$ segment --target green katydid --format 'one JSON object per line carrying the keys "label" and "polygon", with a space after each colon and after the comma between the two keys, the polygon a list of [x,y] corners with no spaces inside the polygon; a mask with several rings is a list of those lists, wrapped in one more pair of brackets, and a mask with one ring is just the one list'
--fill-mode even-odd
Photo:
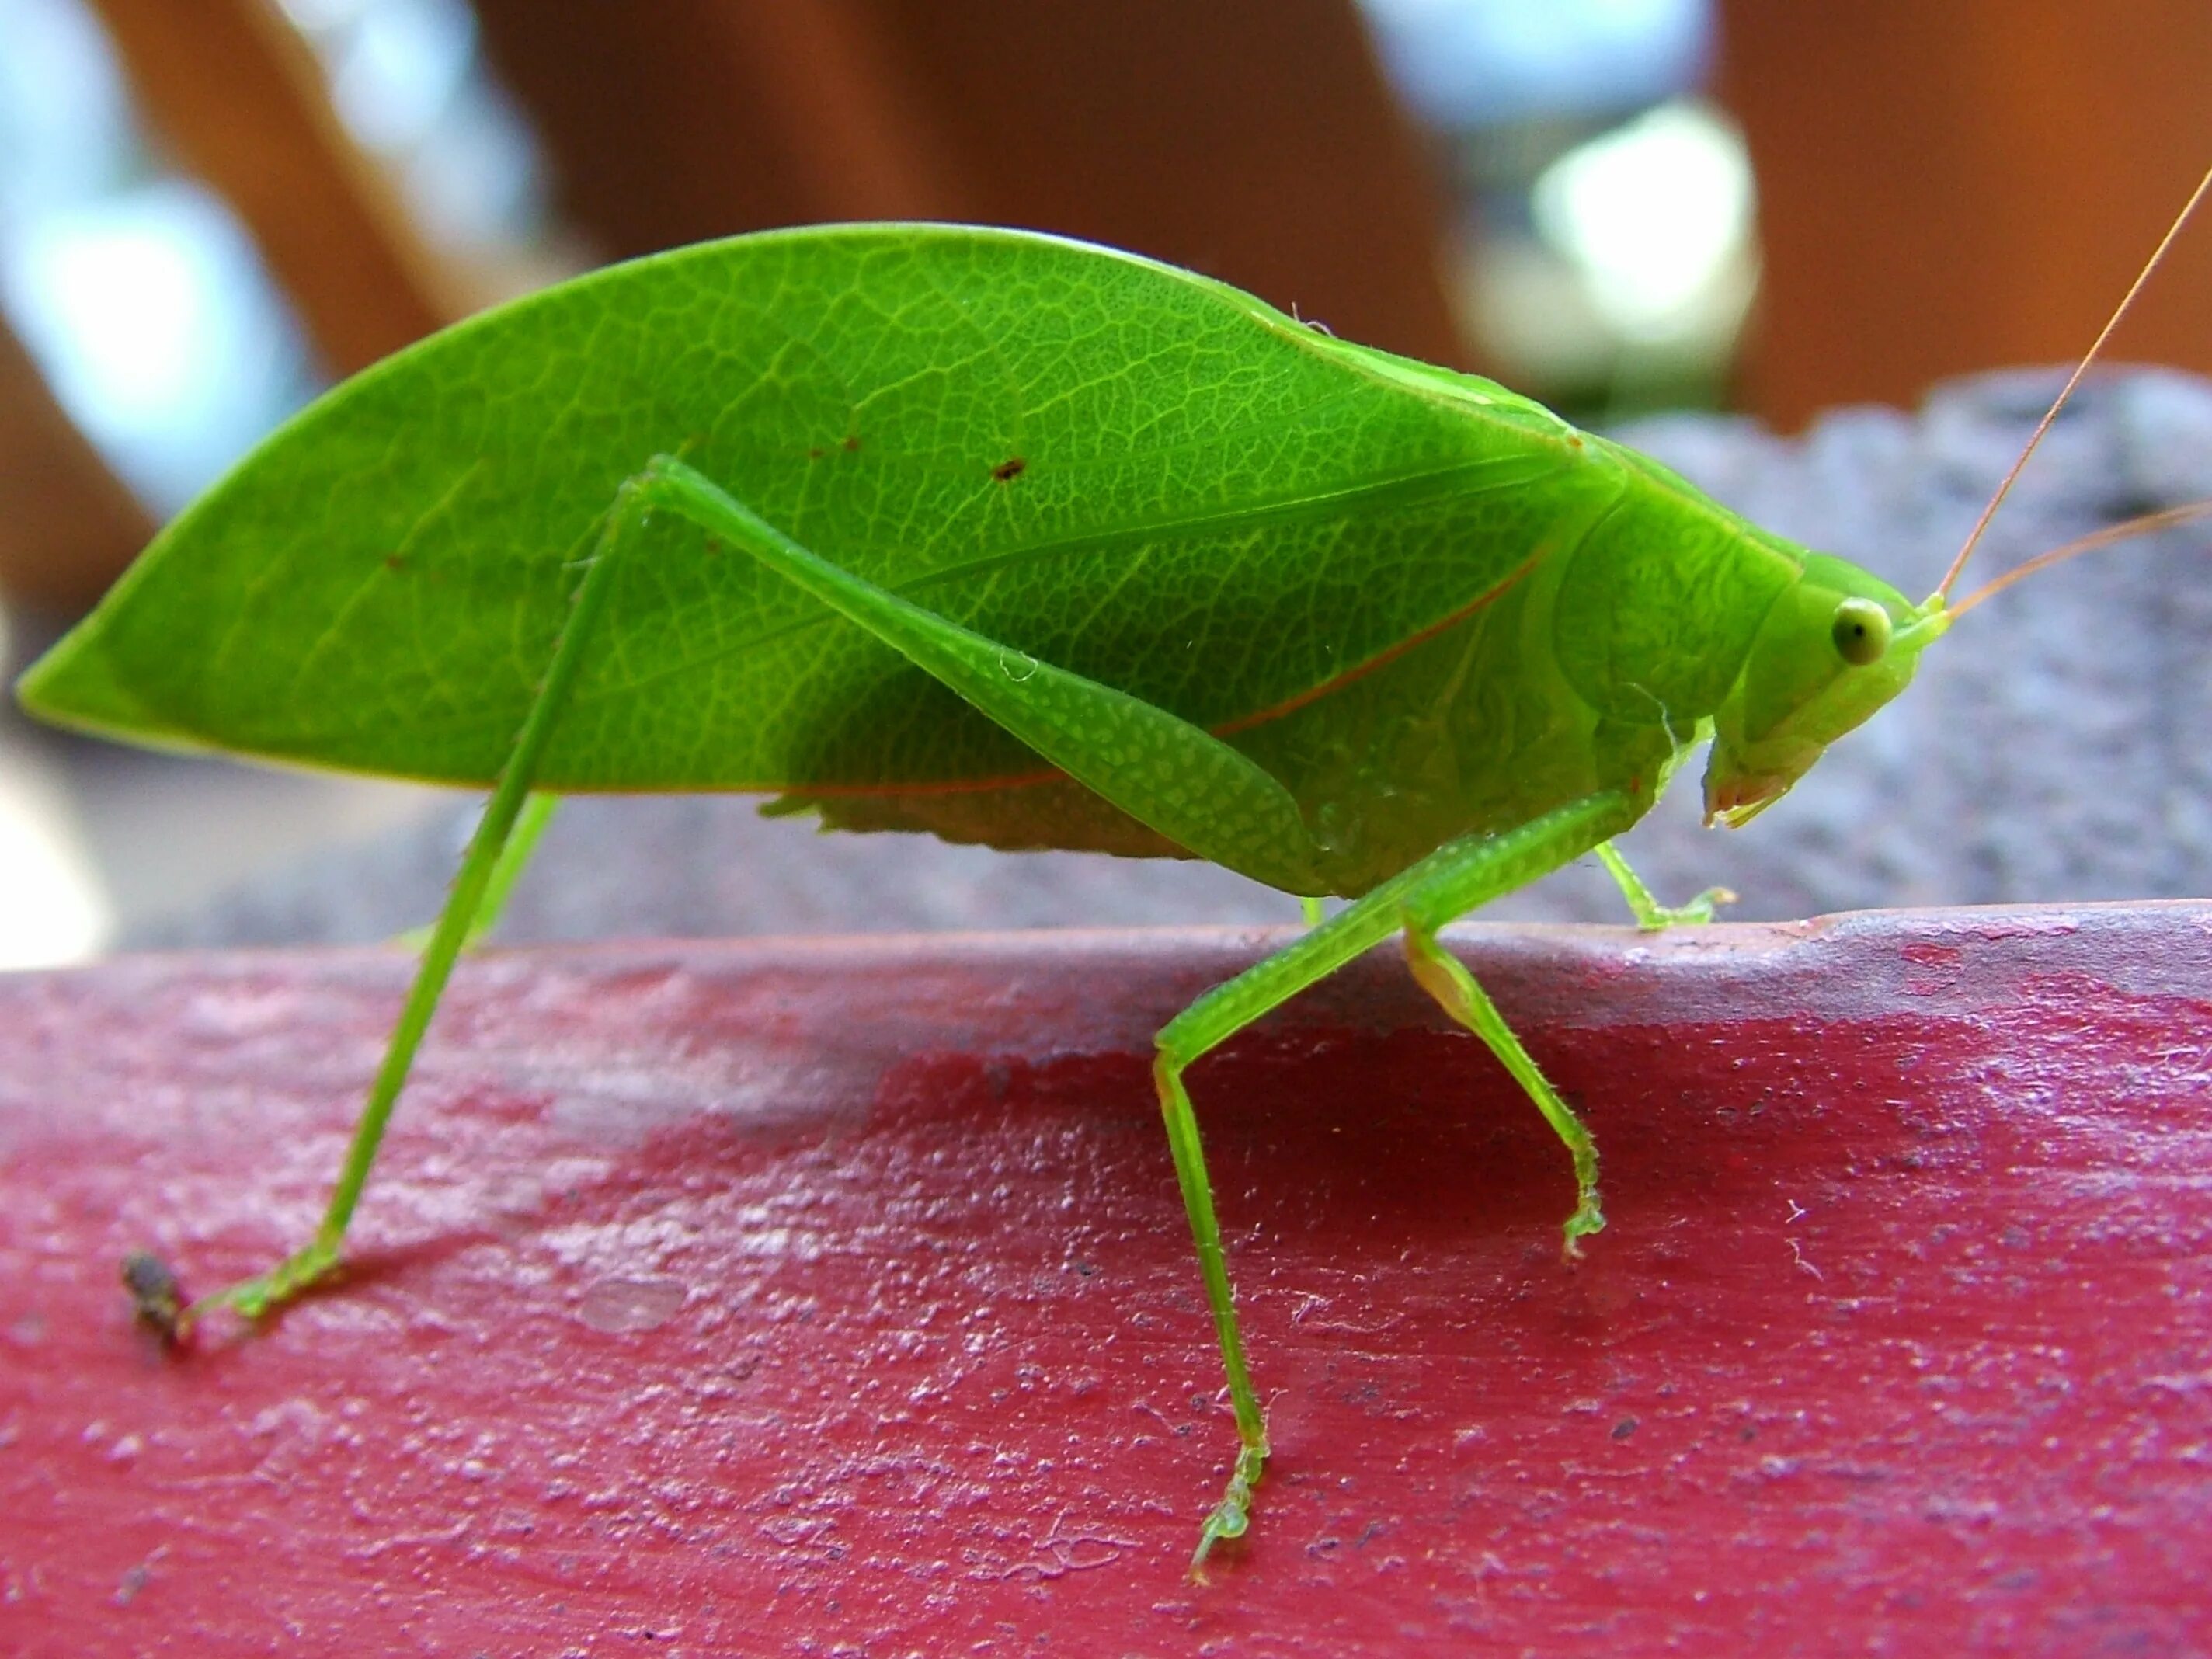
{"label": "green katydid", "polygon": [[323,1225],[303,1250],[207,1300],[254,1316],[333,1268],[386,1121],[457,956],[495,908],[555,794],[574,791],[748,790],[837,828],[921,830],[1012,850],[1049,847],[1210,859],[1299,897],[1352,900],[1274,957],[1205,995],[1158,1032],[1156,1082],[1225,1368],[1239,1442],[1228,1487],[1203,1524],[1197,1557],[1245,1528],[1268,1445],[1243,1346],[1184,1069],[1266,1012],[1395,933],[1418,981],[1509,1067],[1569,1149],[1577,1188],[1566,1247],[1602,1227],[1595,1147],[1437,929],[1487,901],[1595,850],[1647,927],[1708,918],[1718,893],[1663,908],[1610,848],[1705,742],[1708,818],[1743,823],[1903,687],[1954,614],[1944,586],[1918,605],[1861,569],[1762,532],[1655,464],[1493,384],[1334,339],[1219,283],[1111,251],[1013,231],[878,224],[745,235],[606,270],[465,322],[355,378],[299,416],[169,526],[94,614],[23,678],[22,701],[45,718],[131,739],[493,789],[378,1073]]}

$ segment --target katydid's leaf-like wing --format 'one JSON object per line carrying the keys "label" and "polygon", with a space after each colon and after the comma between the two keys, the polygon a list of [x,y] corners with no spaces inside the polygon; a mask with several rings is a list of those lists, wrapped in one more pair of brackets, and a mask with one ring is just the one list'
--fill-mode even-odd
{"label": "katydid's leaf-like wing", "polygon": [[[925,226],[854,226],[744,236],[615,267],[461,324],[352,380],[295,418],[166,530],[96,613],[27,676],[21,695],[41,715],[123,737],[424,779],[483,783],[496,773],[545,668],[584,555],[621,482],[656,454],[677,455],[819,556],[986,636],[1217,729],[1327,685],[1504,582],[1580,484],[1573,434],[1547,413],[1494,386],[1335,342],[1218,283],[1106,250],[1021,233]],[[923,787],[1034,771],[1033,755],[911,665],[750,560],[664,516],[628,555],[538,779],[557,789]]]}

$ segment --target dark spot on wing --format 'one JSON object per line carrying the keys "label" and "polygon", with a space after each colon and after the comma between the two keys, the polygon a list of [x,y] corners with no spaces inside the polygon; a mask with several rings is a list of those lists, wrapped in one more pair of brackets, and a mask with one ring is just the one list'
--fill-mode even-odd
{"label": "dark spot on wing", "polygon": [[1008,459],[992,469],[992,477],[1001,483],[1010,482],[1022,474],[1026,469],[1027,462],[1024,458],[1017,456]]}
{"label": "dark spot on wing", "polygon": [[848,453],[857,452],[860,447],[861,441],[858,435],[853,434],[846,437],[842,441],[842,448]]}
{"label": "dark spot on wing", "polygon": [[809,448],[807,453],[810,459],[818,460],[823,458],[826,453],[823,448],[817,447]]}

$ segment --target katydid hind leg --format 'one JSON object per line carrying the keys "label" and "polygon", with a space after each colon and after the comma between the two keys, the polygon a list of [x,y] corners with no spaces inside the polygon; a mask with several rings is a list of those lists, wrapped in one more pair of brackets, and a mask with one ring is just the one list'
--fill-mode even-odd
{"label": "katydid hind leg", "polygon": [[1601,842],[1594,850],[1619,887],[1639,928],[1655,932],[1677,926],[1705,924],[1713,921],[1717,908],[1736,902],[1738,895],[1724,886],[1710,887],[1680,906],[1663,906],[1612,842]]}
{"label": "katydid hind leg", "polygon": [[1279,781],[1235,748],[1174,714],[983,636],[848,572],[797,542],[687,465],[666,456],[655,458],[639,483],[653,507],[677,514],[755,558],[944,684],[1052,763],[1140,822],[1199,856],[1292,892],[1314,892],[1316,849],[1297,804]]}
{"label": "katydid hind leg", "polygon": [[[457,874],[374,1083],[325,1215],[313,1241],[270,1271],[228,1287],[185,1310],[179,1329],[215,1304],[254,1317],[331,1272],[386,1127],[457,957],[496,910],[551,806],[529,805],[538,762],[568,699],[625,543],[650,512],[671,509],[744,549],[903,653],[1125,810],[1204,855],[1299,886],[1309,879],[1311,845],[1295,805],[1278,783],[1235,750],[1172,715],[962,629],[820,560],[682,463],[659,457],[623,485],[605,520],[542,684]],[[1100,752],[1120,757],[1120,767],[1097,763]],[[520,820],[522,846],[510,854]]]}
{"label": "katydid hind leg", "polygon": [[[605,600],[623,544],[641,520],[647,506],[626,483],[602,527],[541,684],[459,865],[372,1084],[324,1217],[311,1241],[270,1270],[195,1301],[174,1322],[178,1334],[217,1305],[253,1319],[313,1285],[337,1267],[346,1232],[417,1051],[460,953],[490,926],[551,811],[552,798],[531,792],[538,762],[564,706]],[[134,1256],[131,1268],[143,1277],[145,1269]]]}
{"label": "katydid hind leg", "polygon": [[1374,890],[1256,966],[1206,993],[1158,1033],[1155,1080],[1225,1370],[1240,1443],[1224,1495],[1203,1523],[1191,1571],[1197,1577],[1216,1543],[1243,1534],[1268,1450],[1263,1412],[1249,1376],[1195,1115],[1182,1075],[1194,1060],[1405,926],[1442,908],[1446,916],[1461,914],[1565,865],[1633,817],[1633,808],[1618,792],[1606,792],[1571,803],[1510,832],[1451,842]]}
{"label": "katydid hind leg", "polygon": [[[549,792],[531,793],[501,849],[485,889],[484,895],[462,945],[465,951],[475,951],[494,933],[504,914],[506,905],[558,806],[560,796]],[[436,927],[434,922],[402,933],[392,943],[417,952],[427,948]]]}

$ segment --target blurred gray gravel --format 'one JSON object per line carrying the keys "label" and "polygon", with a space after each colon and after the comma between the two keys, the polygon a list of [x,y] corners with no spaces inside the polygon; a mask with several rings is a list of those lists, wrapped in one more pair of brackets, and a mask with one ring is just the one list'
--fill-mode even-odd
{"label": "blurred gray gravel", "polygon": [[[1719,882],[1739,890],[1736,919],[1778,919],[1867,906],[2212,895],[2212,526],[2197,526],[2078,561],[1991,602],[1932,651],[1907,695],[1837,747],[1791,795],[1742,832],[1704,831],[1690,776],[1625,845],[1663,898]],[[761,820],[748,798],[580,799],[565,804],[509,909],[503,940],[1296,920],[1295,902],[1210,866],[1061,854],[1005,855],[911,836],[823,836],[801,819]],[[1875,407],[1834,411],[1798,439],[1777,438],[1747,422],[1683,416],[1641,423],[1620,434],[1773,530],[1865,564],[1917,599],[1930,589],[2059,381],[2057,372],[2014,371],[1948,385],[1916,415]],[[2134,369],[2092,382],[2063,417],[1996,523],[1966,587],[2041,549],[2131,515],[2212,495],[2212,383],[2172,372]],[[374,941],[434,915],[475,809],[458,801],[452,812],[372,844],[325,854],[125,941],[138,945]],[[1491,908],[1486,916],[1625,921],[1611,883],[1585,863]]]}

